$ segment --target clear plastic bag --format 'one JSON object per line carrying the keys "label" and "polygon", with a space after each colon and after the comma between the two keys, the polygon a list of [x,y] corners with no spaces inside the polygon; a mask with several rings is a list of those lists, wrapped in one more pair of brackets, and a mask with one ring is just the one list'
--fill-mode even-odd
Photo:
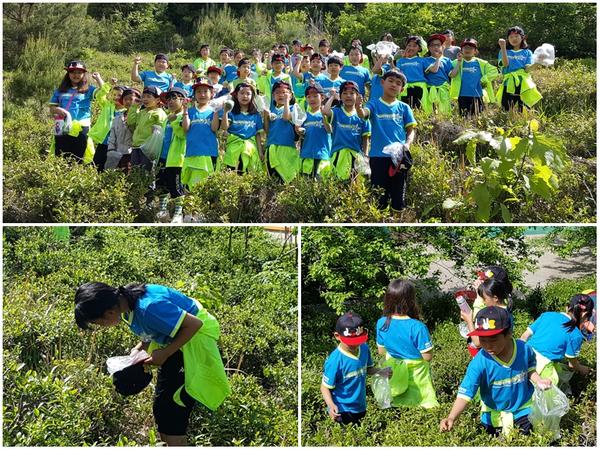
{"label": "clear plastic bag", "polygon": [[371,377],[371,387],[377,403],[381,409],[386,409],[391,407],[391,403],[392,399],[391,390],[388,376],[383,376],[376,374]]}
{"label": "clear plastic bag", "polygon": [[390,156],[395,167],[399,167],[403,160],[406,148],[406,144],[396,142],[383,147],[382,153]]}
{"label": "clear plastic bag", "polygon": [[131,355],[123,356],[119,356],[108,358],[106,362],[108,372],[111,375],[125,368],[136,364],[149,358],[150,356],[146,351],[141,350]]}
{"label": "clear plastic bag", "polygon": [[362,153],[359,153],[356,155],[355,168],[357,172],[366,176],[370,176],[371,174],[371,170],[369,162],[367,157]]}
{"label": "clear plastic bag", "polygon": [[292,108],[292,123],[297,126],[302,126],[307,117],[307,115],[305,111],[301,109],[298,105],[294,105]]}
{"label": "clear plastic bag", "polygon": [[552,432],[553,439],[558,439],[560,436],[560,419],[569,411],[569,406],[568,399],[564,393],[557,387],[553,385],[549,389],[543,390],[536,387],[532,398],[533,402],[529,416],[529,419],[536,431],[548,431]]}
{"label": "clear plastic bag", "polygon": [[162,127],[155,125],[153,127],[152,134],[147,141],[143,143],[140,147],[145,156],[151,160],[157,160],[161,152],[163,143],[163,134]]}
{"label": "clear plastic bag", "polygon": [[219,112],[224,109],[224,106],[227,101],[231,99],[231,97],[227,95],[223,95],[223,96],[216,98],[210,100],[208,104],[215,112]]}
{"label": "clear plastic bag", "polygon": [[535,49],[533,56],[533,62],[547,67],[553,65],[555,61],[555,49],[553,45],[545,43],[539,47]]}
{"label": "clear plastic bag", "polygon": [[394,42],[386,41],[380,41],[375,44],[370,44],[367,48],[372,52],[376,52],[380,56],[393,56],[398,51],[399,47]]}
{"label": "clear plastic bag", "polygon": [[256,108],[259,113],[261,113],[267,109],[265,96],[261,95],[255,95],[253,101]]}

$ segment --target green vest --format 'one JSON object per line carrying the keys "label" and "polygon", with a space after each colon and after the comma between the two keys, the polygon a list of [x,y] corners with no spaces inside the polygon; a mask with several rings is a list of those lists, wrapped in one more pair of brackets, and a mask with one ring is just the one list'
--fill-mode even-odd
{"label": "green vest", "polygon": [[115,113],[115,105],[108,97],[112,87],[109,83],[104,83],[101,89],[97,91],[95,98],[96,103],[101,107],[100,113],[96,121],[89,131],[88,136],[97,144],[102,144],[110,131]]}
{"label": "green vest", "polygon": [[504,74],[502,83],[496,95],[496,99],[498,103],[501,103],[502,97],[505,89],[510,94],[514,94],[517,86],[520,86],[520,98],[527,107],[531,107],[541,100],[542,96],[537,89],[536,85],[530,74],[523,69],[520,69],[516,71]]}
{"label": "green vest", "polygon": [[[494,95],[492,82],[497,78],[499,74],[498,69],[486,61],[478,58],[474,58],[479,64],[482,75],[481,82],[484,89],[483,92],[483,100],[485,103],[494,102],[496,97]],[[450,99],[457,100],[460,94],[462,78],[462,60],[461,62],[460,73],[451,80],[450,91]],[[453,61],[453,66],[456,67],[457,61]]]}
{"label": "green vest", "polygon": [[[184,161],[186,149],[186,136],[182,126],[182,122],[183,112],[179,112],[175,120],[170,123],[173,130],[171,143],[170,144],[166,162],[166,167],[182,167]],[[165,131],[169,119],[166,119],[163,124],[163,136]]]}

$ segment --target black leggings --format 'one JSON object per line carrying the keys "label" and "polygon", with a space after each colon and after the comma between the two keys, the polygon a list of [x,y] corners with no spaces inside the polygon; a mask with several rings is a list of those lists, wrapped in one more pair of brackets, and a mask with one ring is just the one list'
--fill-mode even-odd
{"label": "black leggings", "polygon": [[506,90],[506,86],[504,86],[503,95],[502,94],[501,104],[503,109],[508,111],[514,108],[519,112],[523,112],[523,107],[524,105],[520,97],[520,93],[521,85],[515,87],[515,94],[509,94]]}
{"label": "black leggings", "polygon": [[55,156],[69,156],[77,158],[78,162],[82,162],[87,145],[87,138],[89,127],[84,127],[78,136],[75,137],[67,135],[55,136]]}
{"label": "black leggings", "polygon": [[[514,423],[515,428],[518,428],[520,433],[524,435],[529,435],[532,430],[532,425],[527,415],[515,420]],[[494,436],[498,436],[501,432],[503,428],[497,428],[491,425],[482,424],[487,433]]]}
{"label": "black leggings", "polygon": [[470,116],[481,113],[484,109],[483,99],[479,97],[458,97],[458,102],[460,114],[464,116]]}
{"label": "black leggings", "polygon": [[423,93],[423,89],[418,86],[413,86],[407,89],[407,95],[403,101],[409,105],[413,109],[421,107],[421,100]]}
{"label": "black leggings", "polygon": [[371,157],[369,161],[371,172],[371,183],[375,186],[382,187],[386,190],[379,200],[379,207],[382,209],[386,207],[391,200],[391,208],[399,211],[406,207],[406,194],[408,182],[409,168],[412,163],[412,159],[409,153],[406,158],[410,159],[410,164],[404,164],[408,167],[397,170],[392,176],[389,171],[394,171],[395,167],[392,162],[392,158],[382,157]]}

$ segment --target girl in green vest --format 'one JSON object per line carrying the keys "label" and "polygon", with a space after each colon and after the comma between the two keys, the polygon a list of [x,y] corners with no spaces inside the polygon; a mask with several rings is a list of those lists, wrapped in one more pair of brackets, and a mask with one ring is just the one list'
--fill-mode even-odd
{"label": "girl in green vest", "polygon": [[101,282],[88,282],[78,288],[75,297],[75,320],[80,329],[88,330],[92,324],[102,327],[118,326],[123,321],[141,340],[131,351],[132,355],[144,349],[151,356],[143,362],[147,367],[151,365],[158,366],[153,412],[161,439],[169,446],[185,446],[189,417],[197,401],[213,411],[219,407],[231,391],[217,344],[220,334],[219,322],[198,301],[166,286],[134,283],[119,287],[113,287]]}

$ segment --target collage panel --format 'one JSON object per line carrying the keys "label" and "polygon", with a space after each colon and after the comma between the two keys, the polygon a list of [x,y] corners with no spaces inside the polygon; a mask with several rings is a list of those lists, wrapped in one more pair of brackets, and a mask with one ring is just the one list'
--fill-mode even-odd
{"label": "collage panel", "polygon": [[596,366],[596,227],[365,227],[302,227],[301,365],[302,369],[302,445],[311,447],[518,446],[596,446]]}
{"label": "collage panel", "polygon": [[50,3],[4,3],[3,8],[4,149],[3,216],[6,223],[423,223],[594,223],[596,219],[596,3],[477,3],[253,3]]}
{"label": "collage panel", "polygon": [[298,283],[296,230],[284,227],[4,227],[3,332],[3,446],[146,446],[179,445],[231,447],[238,446],[297,447],[298,383]]}

